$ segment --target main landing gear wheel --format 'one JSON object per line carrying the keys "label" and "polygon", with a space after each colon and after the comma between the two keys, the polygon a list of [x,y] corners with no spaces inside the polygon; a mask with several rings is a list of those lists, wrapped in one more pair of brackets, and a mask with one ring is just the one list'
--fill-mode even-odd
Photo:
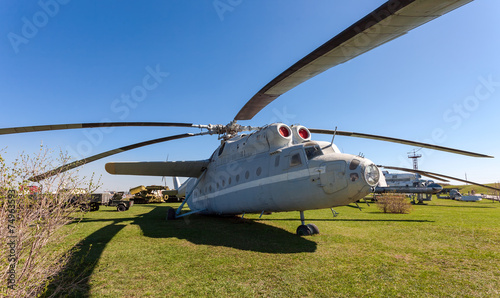
{"label": "main landing gear wheel", "polygon": [[300,225],[297,229],[296,233],[300,236],[309,236],[313,234],[313,232],[309,226],[307,225]]}
{"label": "main landing gear wheel", "polygon": [[175,209],[171,208],[169,208],[167,212],[167,220],[175,220],[176,218],[176,213]]}
{"label": "main landing gear wheel", "polygon": [[304,222],[304,212],[302,211],[300,211],[301,224],[297,229],[296,233],[300,236],[309,236],[315,234],[319,234],[319,230],[317,226],[314,224],[307,224],[307,226]]}
{"label": "main landing gear wheel", "polygon": [[312,232],[312,234],[319,234],[319,230],[317,226],[314,224],[307,224],[307,225]]}
{"label": "main landing gear wheel", "polygon": [[98,211],[99,209],[99,205],[96,203],[91,203],[90,206],[90,211]]}

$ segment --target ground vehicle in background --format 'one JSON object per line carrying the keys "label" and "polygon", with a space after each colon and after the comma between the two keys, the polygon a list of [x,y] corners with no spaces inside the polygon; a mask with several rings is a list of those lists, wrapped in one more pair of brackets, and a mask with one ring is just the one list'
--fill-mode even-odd
{"label": "ground vehicle in background", "polygon": [[106,206],[113,207],[117,207],[117,211],[124,211],[128,210],[132,205],[133,207],[134,202],[130,200],[123,199],[124,192],[105,192],[101,193],[93,193],[89,195],[84,193],[78,194],[73,195],[70,199],[70,203],[78,205],[82,211],[98,211],[101,205]]}
{"label": "ground vehicle in background", "polygon": [[166,186],[162,186],[156,185],[147,186],[139,185],[141,186],[134,187],[130,189],[130,194],[135,196],[131,199],[137,204],[160,203],[166,202],[169,198],[168,194],[163,194],[162,190],[163,191],[168,191],[170,187]]}
{"label": "ground vehicle in background", "polygon": [[[109,206],[112,207],[116,206],[118,211],[125,211],[129,209],[135,202],[131,200],[124,200],[123,198],[124,192],[113,192],[115,193],[107,192],[103,193],[95,193],[91,194],[90,207],[90,211],[95,211],[99,210],[99,205]],[[94,208],[91,207],[94,206]]]}

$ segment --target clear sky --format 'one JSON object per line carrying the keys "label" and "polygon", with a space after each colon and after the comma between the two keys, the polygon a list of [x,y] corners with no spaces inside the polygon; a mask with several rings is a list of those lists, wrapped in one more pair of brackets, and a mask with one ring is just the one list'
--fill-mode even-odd
{"label": "clear sky", "polygon": [[[224,0],[186,1],[58,1],[52,0],[30,1],[4,0],[0,2],[0,127],[108,121],[153,121],[227,124],[247,101],[268,82],[292,64],[384,2],[371,0],[355,1]],[[500,181],[500,37],[500,2],[496,0],[476,0],[401,37],[320,75],[284,94],[250,121],[241,121],[240,124],[257,126],[274,122],[299,123],[307,127],[346,130],[436,143],[440,145],[494,155],[496,159],[481,159],[421,149],[420,169],[446,174],[484,183]],[[131,128],[115,128],[112,132],[96,130],[71,130],[0,136],[0,148],[8,147],[5,155],[10,162],[19,152],[36,153],[41,143],[48,148],[66,151],[79,158],[138,142],[184,132],[197,132],[197,129],[165,128]],[[215,136],[205,136],[155,145],[119,154],[84,166],[80,173],[87,175],[93,172],[102,175],[103,189],[126,190],[137,185],[162,184],[162,177],[111,176],[104,171],[104,163],[114,161],[196,160],[208,158],[219,143]],[[337,137],[335,142],[343,152],[355,154],[361,153],[378,164],[412,167],[406,155],[413,147],[371,140]],[[231,8],[223,12],[217,10],[214,4],[226,3]],[[331,140],[330,136],[314,135],[316,140]],[[143,79],[151,73],[156,73],[156,80]]]}

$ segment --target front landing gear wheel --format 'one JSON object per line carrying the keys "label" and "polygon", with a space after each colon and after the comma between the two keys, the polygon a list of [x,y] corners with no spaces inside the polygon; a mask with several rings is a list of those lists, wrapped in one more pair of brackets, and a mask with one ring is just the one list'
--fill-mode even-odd
{"label": "front landing gear wheel", "polygon": [[297,229],[296,233],[300,236],[309,236],[313,234],[313,232],[309,226],[307,225],[300,225]]}
{"label": "front landing gear wheel", "polygon": [[307,228],[308,226],[309,228],[312,232],[312,234],[319,234],[319,230],[317,226],[314,224],[307,224]]}
{"label": "front landing gear wheel", "polygon": [[167,212],[167,220],[175,220],[176,218],[176,213],[175,209],[171,208],[169,208]]}

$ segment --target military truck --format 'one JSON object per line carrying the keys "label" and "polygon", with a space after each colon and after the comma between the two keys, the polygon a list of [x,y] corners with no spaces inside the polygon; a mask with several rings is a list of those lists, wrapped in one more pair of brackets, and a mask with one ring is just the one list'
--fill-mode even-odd
{"label": "military truck", "polygon": [[69,195],[69,204],[79,207],[83,211],[95,211],[99,210],[100,201],[90,195],[87,190],[83,189],[62,189],[57,195]]}
{"label": "military truck", "polygon": [[124,192],[116,192],[114,193],[106,192],[104,193],[93,193],[91,196],[91,204],[98,204],[97,205],[97,209],[93,210],[91,205],[90,211],[95,211],[99,210],[99,205],[103,205],[112,207],[116,206],[119,212],[125,211],[132,207],[135,201],[127,200],[123,199]]}
{"label": "military truck", "polygon": [[168,200],[169,196],[160,192],[165,190],[169,190],[168,186],[161,186],[157,185],[145,186],[141,185],[130,189],[130,193],[135,196],[131,199],[137,204],[160,203],[166,202]]}
{"label": "military truck", "polygon": [[124,193],[125,192],[115,192],[113,196],[109,202],[108,200],[107,206],[116,206],[118,211],[120,212],[128,210],[129,208],[133,206],[134,202],[133,200],[127,200],[123,199]]}

